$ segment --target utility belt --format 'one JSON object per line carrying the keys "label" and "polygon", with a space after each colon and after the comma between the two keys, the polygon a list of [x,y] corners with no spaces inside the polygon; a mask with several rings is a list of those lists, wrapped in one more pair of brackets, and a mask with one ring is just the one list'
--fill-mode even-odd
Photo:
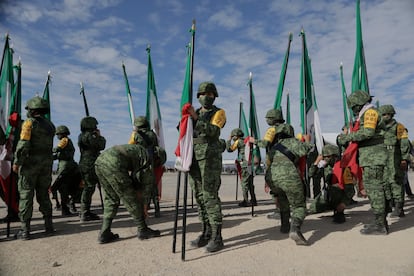
{"label": "utility belt", "polygon": [[205,137],[195,137],[197,138],[193,138],[193,142],[194,146],[196,144],[202,144],[209,143],[209,140]]}
{"label": "utility belt", "polygon": [[296,165],[296,157],[291,151],[281,144],[279,143],[276,144],[272,146],[272,150],[278,151],[280,152],[287,157],[290,161]]}
{"label": "utility belt", "polygon": [[386,145],[386,147],[385,145],[386,149],[390,150],[394,150],[396,147],[396,145]]}
{"label": "utility belt", "polygon": [[384,138],[374,138],[376,139],[371,139],[367,141],[361,142],[363,143],[358,143],[358,146],[359,148],[368,146],[372,146],[382,144],[384,143]]}

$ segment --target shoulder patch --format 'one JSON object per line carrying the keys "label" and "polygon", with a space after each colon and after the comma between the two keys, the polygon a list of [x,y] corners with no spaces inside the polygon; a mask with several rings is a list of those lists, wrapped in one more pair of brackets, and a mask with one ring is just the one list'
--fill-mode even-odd
{"label": "shoulder patch", "polygon": [[62,138],[59,142],[57,146],[58,147],[62,149],[66,147],[68,144],[69,139],[67,137],[63,137],[65,138]]}
{"label": "shoulder patch", "polygon": [[27,121],[26,119],[22,125],[20,136],[20,140],[30,141],[31,137],[31,132],[33,125],[33,124],[32,120],[28,119]]}
{"label": "shoulder patch", "polygon": [[220,109],[214,114],[210,121],[211,124],[215,125],[220,128],[223,128],[226,122],[226,118],[225,111],[222,109]]}
{"label": "shoulder patch", "polygon": [[273,143],[276,133],[276,129],[275,127],[272,127],[268,128],[263,139],[264,140],[271,143],[272,141]]}
{"label": "shoulder patch", "polygon": [[237,140],[231,145],[230,149],[233,151],[235,151],[238,147],[239,139]]}
{"label": "shoulder patch", "polygon": [[378,119],[379,116],[377,111],[374,109],[368,109],[364,114],[364,128],[367,128],[374,129],[377,127]]}
{"label": "shoulder patch", "polygon": [[133,131],[130,136],[128,143],[129,144],[137,144],[135,140],[135,137],[136,131]]}
{"label": "shoulder patch", "polygon": [[396,133],[397,131],[396,135],[398,140],[402,139],[405,133],[405,138],[408,138],[408,134],[405,130],[405,126],[403,124],[399,123],[397,123],[397,128]]}

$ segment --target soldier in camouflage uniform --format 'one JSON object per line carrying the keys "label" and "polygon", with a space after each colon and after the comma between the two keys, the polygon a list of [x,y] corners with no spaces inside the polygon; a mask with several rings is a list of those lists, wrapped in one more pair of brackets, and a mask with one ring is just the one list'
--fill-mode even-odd
{"label": "soldier in camouflage uniform", "polygon": [[52,220],[52,206],[48,191],[52,180],[52,171],[53,157],[52,152],[55,127],[51,121],[45,118],[45,114],[49,113],[50,107],[47,101],[39,97],[29,99],[26,105],[27,113],[27,118],[23,123],[18,143],[16,148],[13,165],[13,171],[19,174],[18,185],[18,189],[20,198],[19,203],[19,215],[21,222],[21,230],[17,233],[16,238],[24,239],[26,240],[30,238],[30,226],[33,210],[33,198],[36,191],[36,198],[39,204],[39,209],[43,216],[45,228],[47,234],[53,234],[54,230]]}
{"label": "soldier in camouflage uniform", "polygon": [[194,150],[193,158],[189,173],[190,177],[190,184],[194,192],[198,207],[199,218],[202,224],[202,233],[197,239],[191,242],[194,247],[202,247],[207,245],[207,251],[210,252],[221,250],[224,246],[222,238],[222,215],[221,202],[218,193],[221,183],[222,159],[222,153],[225,149],[225,140],[223,145],[219,138],[221,129],[226,124],[226,118],[225,111],[213,105],[214,101],[218,94],[215,84],[211,82],[202,82],[198,88],[197,97],[202,107],[195,110],[191,105],[189,112],[194,122],[194,132],[193,136]]}
{"label": "soldier in camouflage uniform", "polygon": [[405,127],[394,119],[395,111],[394,107],[391,105],[381,105],[378,110],[380,113],[385,124],[384,137],[384,143],[387,149],[388,155],[387,164],[385,168],[385,188],[387,200],[391,201],[394,206],[391,216],[397,217],[403,217],[405,216],[403,208],[404,202],[404,186],[403,188],[404,173],[402,166],[406,165],[406,160],[402,160],[402,146],[401,141],[404,133]]}
{"label": "soldier in camouflage uniform", "polygon": [[70,210],[69,205],[70,204],[69,199],[71,195],[72,199],[73,199],[79,189],[80,179],[80,174],[79,170],[78,165],[74,160],[75,148],[71,140],[68,136],[70,133],[69,129],[66,126],[62,125],[56,128],[56,135],[59,140],[58,146],[53,149],[54,158],[59,160],[57,173],[57,177],[51,187],[52,193],[57,195],[57,191],[59,191],[61,196],[61,208],[62,216],[69,216],[73,215]]}
{"label": "soldier in camouflage uniform", "polygon": [[105,149],[106,139],[100,135],[100,131],[97,127],[98,123],[96,118],[89,116],[82,118],[80,125],[81,129],[81,133],[78,138],[78,144],[80,151],[80,155],[79,168],[84,182],[84,186],[81,197],[81,222],[95,220],[99,220],[99,216],[96,214],[90,211],[92,197],[95,190],[96,184],[99,184],[95,171],[94,164],[96,159],[99,155],[101,150]]}
{"label": "soldier in camouflage uniform", "polygon": [[134,222],[138,228],[138,238],[142,240],[160,236],[160,231],[149,228],[145,222],[144,205],[144,199],[151,192],[153,184],[149,182],[140,182],[141,174],[154,162],[150,159],[155,159],[156,163],[164,164],[166,160],[166,156],[165,152],[162,148],[156,147],[153,158],[149,158],[147,149],[138,144],[127,144],[114,146],[104,151],[97,159],[95,163],[95,170],[103,189],[104,195],[104,211],[103,222],[98,240],[101,244],[111,242],[119,238],[119,235],[111,232],[111,227],[112,221],[116,214],[121,201],[132,217]]}
{"label": "soldier in camouflage uniform", "polygon": [[356,125],[360,124],[357,130],[346,134],[340,134],[337,139],[339,145],[345,145],[349,142],[356,142],[358,145],[358,159],[359,165],[363,170],[363,178],[364,186],[371,204],[375,217],[375,222],[372,224],[367,224],[360,232],[363,234],[373,234],[388,235],[388,226],[386,218],[386,207],[384,172],[387,160],[387,150],[384,144],[384,137],[382,133],[383,128],[380,115],[376,108],[371,103],[372,99],[368,93],[364,91],[358,90],[348,96],[347,101],[348,105],[352,110],[355,116],[357,116]]}
{"label": "soldier in camouflage uniform", "polygon": [[245,149],[244,138],[243,140],[244,134],[240,128],[236,128],[231,131],[230,139],[226,141],[226,148],[228,152],[232,152],[238,150],[237,162],[238,162],[241,168],[241,183],[243,195],[243,200],[238,205],[241,207],[245,207],[249,206],[248,198],[248,194],[250,191],[251,200],[251,204],[257,207],[257,203],[256,196],[254,190],[253,178],[252,174],[248,171],[248,163],[245,157]]}
{"label": "soldier in camouflage uniform", "polygon": [[[134,119],[134,129],[129,140],[128,144],[137,144],[142,145],[145,149],[146,147],[150,160],[153,160],[154,151],[155,147],[158,147],[158,140],[156,135],[150,128],[149,123],[145,116],[140,116]],[[150,167],[149,165],[143,172],[141,181],[148,183],[152,183],[153,188],[151,193],[144,199],[145,203],[144,208],[147,214],[147,208],[149,207],[151,199],[153,200],[155,208],[155,217],[160,217],[160,207],[158,197],[158,191],[155,179],[154,169],[154,165],[151,161]]]}

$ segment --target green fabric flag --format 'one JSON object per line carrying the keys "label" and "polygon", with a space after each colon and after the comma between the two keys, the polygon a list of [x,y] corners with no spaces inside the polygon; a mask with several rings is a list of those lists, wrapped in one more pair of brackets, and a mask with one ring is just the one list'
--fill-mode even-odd
{"label": "green fabric flag", "polygon": [[185,77],[182,94],[180,106],[180,117],[181,115],[181,111],[183,106],[187,103],[191,103],[192,105],[192,80],[193,64],[194,52],[195,30],[195,23],[194,21],[192,27],[190,30],[192,37],[192,41],[188,44],[187,49],[187,55],[186,70]]}
{"label": "green fabric flag", "polygon": [[155,82],[154,72],[153,71],[151,58],[150,51],[150,47],[149,44],[146,50],[148,55],[147,78],[147,90],[146,113],[146,117],[150,124],[151,129],[156,133],[158,140],[159,146],[165,149],[165,145],[163,132],[161,115],[160,111]]}
{"label": "green fabric flag", "polygon": [[[260,139],[260,133],[256,110],[255,98],[252,85],[252,74],[250,73],[249,81],[248,82],[250,94],[250,103],[249,122],[250,136],[255,138],[256,139]],[[260,149],[256,145],[253,149],[253,157],[255,162],[253,163],[259,163],[260,165],[261,158]]]}
{"label": "green fabric flag", "polygon": [[244,111],[243,107],[243,103],[241,102],[240,103],[239,123],[239,128],[243,131],[244,135],[244,138],[248,136],[249,136],[249,129],[248,125]]}
{"label": "green fabric flag", "polygon": [[350,127],[349,113],[349,110],[347,104],[347,95],[344,81],[343,74],[343,66],[341,62],[340,69],[340,73],[342,89],[343,108],[344,120],[344,126]]}
{"label": "green fabric flag", "polygon": [[127,99],[128,101],[128,106],[131,123],[133,126],[134,124],[135,115],[132,101],[132,97],[131,93],[128,79],[125,66],[123,62],[122,65],[125,82]]}
{"label": "green fabric flag", "polygon": [[369,89],[367,71],[365,58],[363,42],[362,35],[362,31],[360,13],[360,0],[356,0],[356,51],[355,55],[354,66],[352,76],[352,92],[358,90],[362,90],[370,93]]}
{"label": "green fabric flag", "polygon": [[290,49],[290,47],[292,39],[292,33],[289,33],[289,38],[288,45],[281,71],[280,76],[277,93],[276,96],[274,104],[274,109],[281,109],[281,105],[282,97],[284,86],[286,75],[288,64]]}
{"label": "green fabric flag", "polygon": [[14,86],[13,57],[13,49],[9,45],[9,36],[10,35],[6,34],[5,43],[2,60],[0,71],[0,126],[4,134],[6,134],[7,138],[10,132],[9,117],[12,112],[11,107],[11,103],[14,96],[13,94]]}
{"label": "green fabric flag", "polygon": [[286,102],[286,122],[287,124],[291,124],[290,108],[290,98],[289,93],[287,93]]}
{"label": "green fabric flag", "polygon": [[[42,98],[46,100],[49,104],[50,107],[50,91],[49,86],[51,78],[50,74],[50,70],[48,73],[47,79],[43,93],[43,94]],[[48,113],[45,114],[45,118],[51,120],[51,113],[50,108]]]}

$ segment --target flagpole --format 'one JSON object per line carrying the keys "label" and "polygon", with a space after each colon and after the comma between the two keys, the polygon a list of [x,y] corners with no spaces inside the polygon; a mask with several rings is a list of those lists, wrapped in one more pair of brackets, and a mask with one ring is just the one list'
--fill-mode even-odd
{"label": "flagpole", "polygon": [[[249,75],[249,87],[250,107],[249,118],[250,132],[250,136],[256,138],[253,132],[253,128],[252,127],[254,123],[255,125],[254,118],[254,117],[252,113],[253,97],[252,78],[252,72],[250,72]],[[251,185],[252,187],[254,183],[254,164],[253,147],[253,143],[249,142],[250,143],[249,154],[250,156],[251,175],[250,179]],[[255,203],[251,202],[251,215],[253,218],[254,214],[254,204]]]}
{"label": "flagpole", "polygon": [[288,38],[288,45],[283,64],[281,74],[280,72],[280,76],[277,94],[275,99],[274,108],[275,109],[280,109],[282,98],[283,91],[286,75],[287,70],[290,51],[291,42],[293,37],[292,33],[290,31]]}

